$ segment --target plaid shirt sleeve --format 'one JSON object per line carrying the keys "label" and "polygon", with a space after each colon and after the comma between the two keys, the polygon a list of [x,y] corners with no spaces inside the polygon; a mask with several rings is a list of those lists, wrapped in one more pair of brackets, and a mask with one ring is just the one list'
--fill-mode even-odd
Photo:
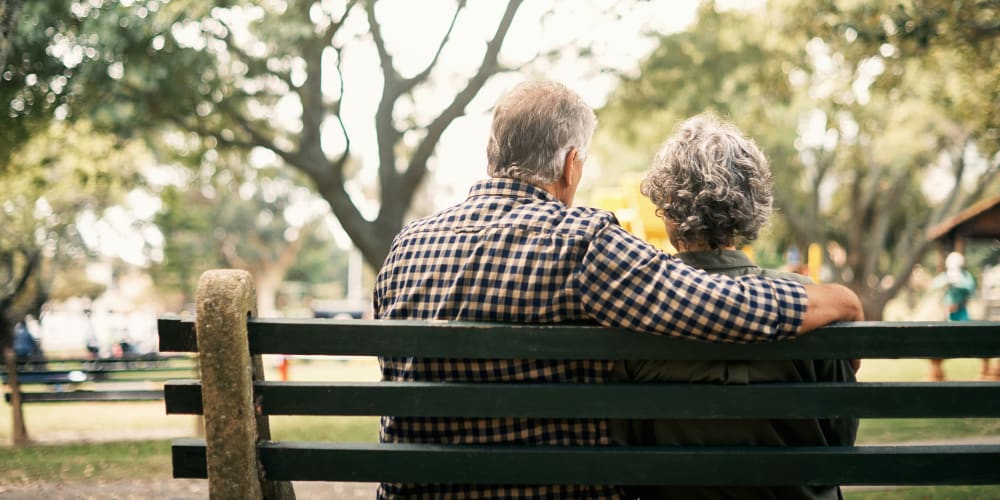
{"label": "plaid shirt sleeve", "polygon": [[611,224],[600,231],[592,241],[577,272],[577,282],[581,293],[583,306],[591,317],[602,325],[708,341],[746,343],[774,341],[795,335],[802,322],[808,300],[803,285],[789,281],[750,276],[735,278],[709,274],[686,265],[627,232],[617,225]]}

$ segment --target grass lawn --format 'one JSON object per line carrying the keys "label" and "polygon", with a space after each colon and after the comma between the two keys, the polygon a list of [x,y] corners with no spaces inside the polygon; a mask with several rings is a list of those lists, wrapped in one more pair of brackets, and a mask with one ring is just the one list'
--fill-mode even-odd
{"label": "grass lawn", "polygon": [[929,487],[855,490],[848,487],[844,493],[845,498],[849,500],[925,500],[929,499],[942,500],[990,500],[1000,498],[1000,487],[996,486],[933,486]]}
{"label": "grass lawn", "polygon": [[[164,415],[163,402],[141,403],[58,403],[25,405],[25,419],[32,437],[41,440],[43,444],[17,449],[9,448],[11,428],[9,406],[0,404],[0,484],[20,484],[41,481],[81,481],[170,477],[169,439],[144,439],[121,442],[77,442],[70,444],[45,444],[54,441],[76,441],[112,435],[130,438],[159,433],[175,436],[193,436],[198,422],[193,416]],[[869,444],[925,440],[1000,436],[1000,419],[868,419],[861,422],[858,443]],[[280,416],[271,418],[272,438],[278,440],[316,440],[370,442],[377,440],[378,417],[338,417]],[[1000,487],[928,487],[874,490],[869,488],[849,489],[845,492],[849,499],[1000,498]],[[296,361],[291,367],[291,379],[298,380],[372,380],[378,377],[377,364],[368,359],[347,361]],[[865,360],[858,378],[863,381],[921,380],[926,376],[927,362],[918,360]],[[944,363],[949,380],[976,380],[979,360],[950,360]],[[268,373],[270,379],[276,378],[274,373]]]}

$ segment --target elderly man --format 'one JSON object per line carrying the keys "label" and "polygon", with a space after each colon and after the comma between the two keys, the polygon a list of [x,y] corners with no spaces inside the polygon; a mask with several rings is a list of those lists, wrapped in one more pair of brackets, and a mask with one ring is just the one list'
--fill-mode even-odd
{"label": "elderly man", "polygon": [[[810,283],[805,276],[758,268],[736,245],[755,239],[772,211],[772,178],[766,157],[739,129],[710,115],[699,115],[682,123],[675,134],[663,145],[641,185],[641,192],[655,204],[680,261],[711,273],[732,276],[757,275]],[[612,435],[616,442],[629,445],[714,446],[802,446],[853,445],[857,430],[857,418],[817,419],[637,420],[612,422]],[[851,360],[739,361],[660,361],[632,360],[616,363],[614,377],[616,381],[645,382],[685,382],[735,384],[778,382],[854,382],[854,370]],[[799,486],[737,487],[645,487],[632,490],[642,500],[669,499],[771,499],[841,499],[839,486]]]}
{"label": "elderly man", "polygon": [[[623,230],[610,212],[572,206],[596,122],[592,109],[575,93],[559,83],[535,81],[520,84],[502,97],[495,107],[487,152],[489,179],[475,184],[464,202],[407,225],[395,239],[376,281],[373,300],[376,317],[386,319],[421,319],[543,323],[588,322],[658,334],[720,342],[764,342],[790,337],[833,321],[862,319],[858,298],[844,287],[805,285],[753,276],[737,278],[712,276],[684,264]],[[515,418],[410,418],[383,416],[380,439],[384,442],[557,445],[606,445],[610,443],[607,421]],[[614,363],[599,361],[413,359],[385,358],[381,362],[384,380],[399,381],[443,380],[461,382],[500,381],[602,383],[609,377]],[[379,498],[622,498],[622,492],[614,486],[547,485],[439,485],[381,484]]]}

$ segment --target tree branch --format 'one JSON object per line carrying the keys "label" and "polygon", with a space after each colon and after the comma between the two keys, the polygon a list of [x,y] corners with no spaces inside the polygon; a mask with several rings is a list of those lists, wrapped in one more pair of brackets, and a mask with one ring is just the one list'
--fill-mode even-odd
{"label": "tree branch", "polygon": [[[324,159],[324,165],[331,174],[324,173],[321,169],[314,168],[306,171],[315,180],[321,177],[331,176],[332,178],[323,182],[343,182],[343,171],[350,154],[350,137],[343,120],[341,112],[341,106],[344,96],[344,81],[343,77],[341,51],[338,47],[333,49],[337,51],[337,57],[335,69],[339,80],[339,94],[336,100],[328,106],[322,97],[322,85],[317,85],[318,99],[314,94],[310,101],[310,105],[321,111],[315,127],[318,136],[317,147],[310,154]],[[321,134],[322,119],[327,113],[332,114],[337,120],[345,142],[345,147],[339,158],[332,163],[328,161],[322,149]],[[356,4],[358,0],[350,0],[346,5],[343,13],[338,20],[331,20],[331,24],[325,32],[324,37],[326,44],[332,46],[334,37],[344,23]],[[315,57],[315,64],[321,79],[322,71],[322,54],[323,46]],[[307,65],[311,64],[307,60]]]}
{"label": "tree branch", "polygon": [[[21,252],[26,260],[19,278],[15,280],[15,285],[6,292],[4,296],[0,298],[0,312],[5,312],[14,302],[20,293],[26,289],[29,281],[34,274],[36,268],[39,264],[41,255],[39,251],[34,251],[22,250]],[[13,276],[13,260],[16,254],[10,253],[9,255],[10,259],[8,263]]]}
{"label": "tree branch", "polygon": [[12,45],[11,41],[15,35],[21,18],[21,12],[23,5],[23,0],[7,0],[0,9],[0,70],[5,68],[7,56]]}
{"label": "tree branch", "polygon": [[[375,15],[375,6],[376,2],[370,1],[365,4],[365,8],[367,15],[370,30],[379,58],[384,80],[384,92],[390,89],[395,89],[397,84],[401,79],[393,64],[392,57],[388,52],[385,45],[385,41],[382,35],[381,26],[378,22]],[[387,93],[394,94],[394,92],[388,92]],[[392,97],[394,99],[397,94]]]}
{"label": "tree branch", "polygon": [[775,196],[774,201],[780,215],[791,226],[793,234],[805,235],[806,238],[815,241],[819,240],[815,230],[819,227],[818,220],[805,214],[805,211],[799,209],[799,207],[793,205],[791,201],[779,196]]}
{"label": "tree branch", "polygon": [[468,81],[464,89],[457,94],[455,98],[431,123],[427,128],[427,133],[415,151],[404,174],[403,191],[403,198],[408,204],[427,171],[426,163],[433,152],[443,132],[452,121],[464,113],[465,108],[491,76],[497,72],[499,52],[522,0],[511,0],[492,38],[488,44],[477,73]]}
{"label": "tree branch", "polygon": [[357,0],[350,0],[345,6],[344,12],[340,18],[335,21],[331,19],[331,24],[324,33],[324,37],[328,44],[332,44],[334,36],[344,24],[344,23],[356,4],[357,4]]}
{"label": "tree branch", "polygon": [[412,77],[403,80],[400,85],[398,91],[400,95],[410,91],[417,85],[426,80],[438,61],[443,49],[449,40],[455,26],[460,13],[466,6],[466,0],[459,0],[447,30],[443,38],[439,44],[433,57],[429,64],[421,71]]}
{"label": "tree branch", "polygon": [[289,164],[307,170],[306,163],[302,161],[302,157],[294,153],[285,150],[277,146],[271,140],[255,129],[252,123],[243,115],[227,106],[220,105],[218,108],[223,114],[236,122],[239,126],[250,138],[250,144],[270,150],[276,154]]}
{"label": "tree branch", "polygon": [[232,35],[233,31],[229,25],[222,19],[214,18],[226,28],[226,35],[221,38],[212,33],[208,33],[218,40],[225,42],[227,50],[235,54],[237,59],[246,63],[248,67],[263,70],[261,73],[273,76],[286,84],[289,90],[296,88],[287,72],[281,72],[273,71],[268,68],[266,59],[263,59],[252,56],[240,47],[235,41]]}
{"label": "tree branch", "polygon": [[911,173],[906,169],[900,169],[890,182],[888,193],[884,193],[879,196],[880,206],[873,207],[872,211],[873,217],[873,223],[868,232],[867,247],[863,253],[864,257],[863,272],[864,276],[875,275],[879,259],[882,256],[892,220],[893,207],[897,206],[908,185],[908,179]]}
{"label": "tree branch", "polygon": [[324,98],[322,89],[323,85],[322,56],[326,44],[324,39],[314,39],[305,43],[301,53],[306,65],[306,79],[302,86],[297,90],[302,106],[302,130],[299,143],[298,152],[300,157],[309,158],[307,169],[316,169],[320,166],[312,164],[321,161],[326,164],[326,159],[321,146],[321,133],[322,123],[325,116]]}
{"label": "tree branch", "polygon": [[343,102],[343,97],[344,93],[343,86],[343,78],[340,65],[340,61],[338,58],[337,68],[337,72],[340,76],[341,82],[337,106],[334,114],[339,126],[345,142],[344,150],[338,159],[332,163],[334,174],[340,179],[344,179],[344,169],[350,156],[351,150],[351,139],[341,114],[341,110],[339,103]]}
{"label": "tree branch", "polygon": [[227,238],[220,244],[220,250],[228,265],[234,268],[243,269],[252,269],[248,262],[240,257],[237,253],[235,244],[231,238]]}
{"label": "tree branch", "polygon": [[929,225],[936,224],[955,211],[961,190],[961,186],[965,171],[966,165],[964,152],[972,141],[971,135],[966,137],[961,146],[950,156],[955,165],[955,169],[954,173],[955,183],[944,200],[933,210],[929,221]]}

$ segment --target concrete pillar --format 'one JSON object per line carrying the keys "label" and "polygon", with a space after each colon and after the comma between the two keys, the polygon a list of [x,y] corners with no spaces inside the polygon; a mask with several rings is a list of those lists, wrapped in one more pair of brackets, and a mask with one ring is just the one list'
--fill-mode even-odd
{"label": "concrete pillar", "polygon": [[247,318],[256,314],[256,301],[254,285],[248,272],[237,270],[209,270],[201,276],[197,291],[196,331],[200,361],[207,450],[207,469],[209,481],[209,494],[211,499],[262,499],[261,482],[259,478],[256,445],[258,438],[252,391],[252,363],[248,345]]}

